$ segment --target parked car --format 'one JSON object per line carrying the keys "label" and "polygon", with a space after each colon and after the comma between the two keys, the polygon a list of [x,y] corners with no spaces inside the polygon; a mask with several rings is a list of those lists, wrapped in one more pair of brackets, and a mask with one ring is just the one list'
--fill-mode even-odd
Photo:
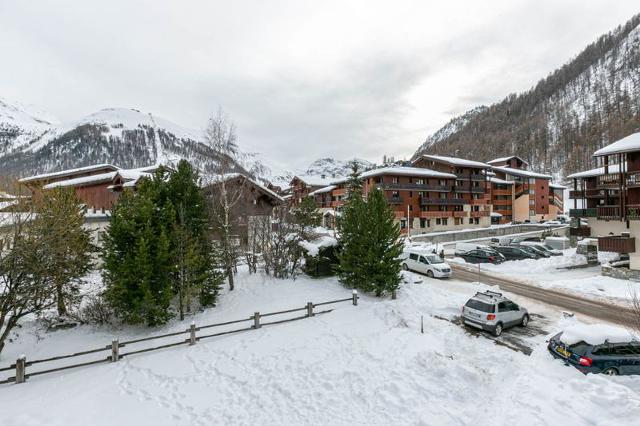
{"label": "parked car", "polygon": [[504,262],[505,260],[504,256],[492,249],[486,248],[481,249],[474,249],[463,253],[457,254],[459,257],[463,258],[466,262],[475,264],[482,263],[488,263],[499,264]]}
{"label": "parked car", "polygon": [[531,254],[534,254],[540,256],[537,258],[549,258],[551,255],[546,252],[538,247],[537,246],[523,245],[517,245],[516,247],[520,248],[525,251]]}
{"label": "parked car", "polygon": [[493,246],[492,248],[503,256],[508,261],[515,260],[532,259],[536,259],[540,257],[535,256],[530,253],[522,248],[515,246]]}
{"label": "parked car", "polygon": [[[600,373],[610,375],[619,375],[640,374],[640,342],[632,340],[630,336],[621,336],[610,341],[606,339],[591,340],[587,333],[577,338],[570,337],[564,338],[565,332],[560,332],[549,339],[548,349],[555,358],[563,360],[568,364],[573,366],[583,373]],[[584,340],[596,341],[597,345]]]}
{"label": "parked car", "polygon": [[551,256],[562,256],[563,252],[541,242],[521,241],[523,242],[518,243],[519,246],[534,246],[541,249]]}
{"label": "parked car", "polygon": [[456,256],[470,251],[476,249],[488,249],[489,247],[488,245],[484,244],[472,243],[458,242],[455,246],[455,250],[454,252]]}
{"label": "parked car", "polygon": [[562,223],[558,220],[550,220],[546,222],[545,221],[545,225],[550,225],[548,226],[555,225],[562,225]]}
{"label": "parked car", "polygon": [[609,262],[609,265],[613,267],[627,267],[627,269],[630,265],[630,259],[629,254],[622,253],[618,255],[618,258]]}
{"label": "parked car", "polygon": [[525,327],[528,325],[530,319],[528,311],[502,295],[501,293],[490,291],[476,293],[462,308],[463,320],[465,324],[477,328],[493,333],[495,336],[499,336],[504,329],[519,325]]}
{"label": "parked car", "polygon": [[410,249],[405,253],[409,255],[403,260],[402,266],[404,270],[412,270],[426,275],[431,278],[447,278],[451,276],[451,268],[441,257],[426,250],[414,249]]}

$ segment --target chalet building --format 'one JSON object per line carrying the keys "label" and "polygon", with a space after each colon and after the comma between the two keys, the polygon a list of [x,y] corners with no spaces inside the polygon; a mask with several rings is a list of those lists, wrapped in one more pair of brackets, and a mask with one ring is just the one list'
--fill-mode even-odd
{"label": "chalet building", "polygon": [[289,199],[289,204],[294,205],[298,204],[306,197],[316,191],[331,185],[331,181],[336,180],[336,175],[329,175],[321,174],[323,175],[311,176],[303,176],[305,177],[294,176],[290,184],[290,192],[291,196]]}
{"label": "chalet building", "polygon": [[598,237],[598,250],[629,254],[631,270],[640,270],[640,211],[640,132],[626,137],[599,150],[593,154],[600,167],[568,176],[574,183],[569,195],[574,207],[570,212],[571,217],[582,218],[588,222],[588,226],[573,226],[570,231],[573,236],[589,236]]}
{"label": "chalet building", "polygon": [[469,211],[468,217],[460,217],[464,220],[454,220],[454,224],[458,225],[465,221],[465,226],[479,226],[483,227],[491,225],[491,214],[492,210],[490,193],[491,189],[488,172],[491,168],[488,164],[459,158],[435,155],[423,155],[412,162],[413,167],[424,168],[454,175],[455,179],[445,203],[455,203],[453,209],[458,210]]}
{"label": "chalet building", "polygon": [[[510,221],[517,222],[549,220],[557,219],[558,212],[562,212],[562,196],[561,191],[555,192],[552,187],[552,175],[533,172],[528,170],[528,163],[516,156],[492,160],[488,163],[493,165],[492,170],[498,180],[513,182],[512,187],[511,217]],[[500,204],[506,203],[504,191],[505,187],[501,186],[492,196],[492,202]],[[557,197],[560,210],[555,202]]]}
{"label": "chalet building", "polygon": [[20,179],[19,182],[26,186],[31,192],[33,197],[37,197],[43,190],[59,187],[68,187],[74,189],[76,197],[83,202],[88,210],[104,212],[110,210],[117,200],[120,193],[126,187],[134,188],[139,179],[145,176],[149,176],[160,166],[154,166],[137,169],[121,169],[108,163],[37,175]]}
{"label": "chalet building", "polygon": [[491,172],[491,176],[488,178],[490,185],[490,193],[492,208],[492,224],[505,224],[513,222],[514,183],[513,181],[506,180],[495,177],[495,173]]}
{"label": "chalet building", "polygon": [[[241,247],[246,247],[253,235],[254,224],[260,221],[268,221],[268,226],[270,226],[274,208],[286,201],[279,195],[265,186],[243,174],[233,173],[225,176],[225,188],[231,198],[236,198],[240,200],[232,206],[230,214],[234,220],[231,225],[233,233]],[[220,181],[206,185],[204,189],[205,197],[212,203],[218,196],[220,189]]]}

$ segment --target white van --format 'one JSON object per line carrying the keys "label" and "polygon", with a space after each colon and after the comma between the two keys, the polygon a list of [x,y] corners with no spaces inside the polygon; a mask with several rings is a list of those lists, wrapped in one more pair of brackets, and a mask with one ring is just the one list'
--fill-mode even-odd
{"label": "white van", "polygon": [[447,278],[451,276],[451,267],[439,256],[427,250],[414,249],[410,249],[404,252],[406,257],[403,259],[402,268],[405,270],[410,270],[424,274],[431,278]]}

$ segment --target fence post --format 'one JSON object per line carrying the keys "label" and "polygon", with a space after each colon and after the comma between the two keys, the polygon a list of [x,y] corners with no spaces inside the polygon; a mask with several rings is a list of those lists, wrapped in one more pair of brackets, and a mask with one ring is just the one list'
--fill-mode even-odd
{"label": "fence post", "polygon": [[307,305],[307,317],[312,317],[314,315],[313,310],[313,304],[312,302],[308,302]]}
{"label": "fence post", "polygon": [[254,319],[254,329],[258,329],[261,327],[260,322],[260,314],[259,312],[255,312],[253,317]]}
{"label": "fence post", "polygon": [[196,343],[196,329],[195,322],[191,322],[189,331],[190,333],[189,345],[195,345]]}
{"label": "fence post", "polygon": [[352,293],[352,304],[355,306],[359,305],[358,304],[358,294],[357,290],[354,289]]}
{"label": "fence post", "polygon": [[423,316],[422,314],[421,317],[421,333],[424,334]]}
{"label": "fence post", "polygon": [[119,359],[119,343],[118,339],[114,339],[116,340],[112,340],[111,348],[112,352],[111,357],[111,362],[117,362]]}
{"label": "fence post", "polygon": [[25,382],[26,359],[26,355],[21,355],[16,361],[16,367],[15,382],[16,384]]}
{"label": "fence post", "polygon": [[397,290],[393,289],[391,295],[391,299],[395,299],[394,300],[397,298],[396,291]]}

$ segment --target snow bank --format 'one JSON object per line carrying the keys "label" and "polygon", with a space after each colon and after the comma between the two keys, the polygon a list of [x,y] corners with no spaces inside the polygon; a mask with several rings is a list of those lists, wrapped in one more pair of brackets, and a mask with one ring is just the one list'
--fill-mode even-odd
{"label": "snow bank", "polygon": [[562,334],[561,339],[565,344],[570,345],[583,341],[592,345],[598,345],[606,342],[615,343],[622,343],[634,340],[634,337],[624,328],[606,324],[576,324],[565,329]]}
{"label": "snow bank", "polygon": [[310,241],[303,240],[299,242],[299,245],[306,251],[308,255],[313,256],[318,256],[320,248],[328,247],[333,246],[337,246],[339,242],[335,238],[327,235],[323,235],[310,242]]}

